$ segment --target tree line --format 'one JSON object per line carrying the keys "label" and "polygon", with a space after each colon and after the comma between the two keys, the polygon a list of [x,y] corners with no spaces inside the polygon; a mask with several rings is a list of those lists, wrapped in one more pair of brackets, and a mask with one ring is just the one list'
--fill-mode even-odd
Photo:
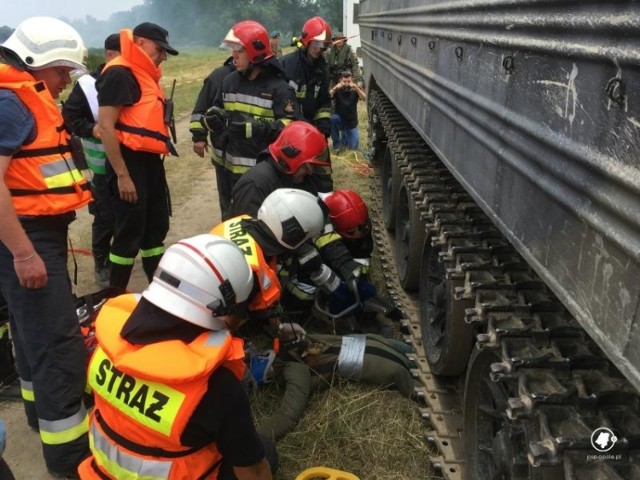
{"label": "tree line", "polygon": [[[76,28],[89,47],[100,48],[106,36],[123,28],[132,28],[139,23],[150,21],[161,25],[169,30],[172,44],[180,46],[218,46],[231,26],[239,21],[250,19],[262,23],[268,31],[279,30],[282,34],[282,44],[286,45],[291,36],[299,33],[306,19],[320,14],[336,30],[342,30],[342,0],[153,0],[144,0],[144,4],[133,7],[130,11],[115,12],[106,20],[99,20],[89,15],[80,20],[72,20],[60,17]],[[4,41],[13,32],[11,28],[4,26],[0,28],[0,41]]]}

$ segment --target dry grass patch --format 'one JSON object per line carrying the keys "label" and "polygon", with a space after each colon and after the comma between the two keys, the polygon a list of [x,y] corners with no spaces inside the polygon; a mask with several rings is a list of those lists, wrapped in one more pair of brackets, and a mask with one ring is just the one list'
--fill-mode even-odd
{"label": "dry grass patch", "polygon": [[[344,470],[355,474],[364,480],[401,479],[411,480],[428,478],[427,448],[422,439],[424,425],[416,413],[416,404],[396,392],[342,380],[335,386],[312,396],[305,414],[295,430],[291,432],[278,443],[281,467],[277,479],[292,479],[306,468],[321,465]],[[260,391],[256,397],[254,406],[258,420],[264,414],[271,411],[282,393],[279,387],[273,386]]]}

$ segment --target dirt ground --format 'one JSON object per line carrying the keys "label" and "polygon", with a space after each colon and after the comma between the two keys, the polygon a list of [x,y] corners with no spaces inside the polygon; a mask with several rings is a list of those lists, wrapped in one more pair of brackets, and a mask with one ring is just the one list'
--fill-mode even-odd
{"label": "dirt ground", "polygon": [[[220,216],[214,170],[208,159],[200,159],[192,152],[187,118],[180,118],[177,123],[179,139],[177,147],[181,158],[167,158],[167,174],[170,187],[175,183],[191,182],[190,186],[179,185],[172,193],[173,214],[169,233],[165,245],[167,246],[182,238],[202,233],[207,233],[220,220]],[[7,424],[7,445],[4,457],[18,480],[55,478],[48,474],[42,456],[39,435],[30,429],[27,425],[22,404],[18,402],[0,402],[0,416]],[[78,267],[78,283],[74,288],[77,295],[84,295],[101,289],[94,283],[93,270],[93,260],[89,254],[91,249],[90,236],[90,228],[92,217],[86,207],[78,212],[78,218],[71,226],[70,237]],[[146,287],[147,281],[139,261],[137,261],[129,286],[130,291],[140,292]],[[73,276],[74,265],[71,259],[69,272]]]}

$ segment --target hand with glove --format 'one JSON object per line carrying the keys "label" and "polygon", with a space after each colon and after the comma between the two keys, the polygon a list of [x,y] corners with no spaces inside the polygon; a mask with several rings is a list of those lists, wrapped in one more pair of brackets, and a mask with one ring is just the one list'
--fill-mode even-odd
{"label": "hand with glove", "polygon": [[230,137],[233,138],[247,139],[255,137],[262,137],[267,134],[268,127],[268,123],[249,116],[246,121],[230,122],[228,126],[227,131]]}
{"label": "hand with glove", "polygon": [[222,131],[226,128],[228,122],[227,115],[226,111],[222,108],[216,106],[212,106],[201,116],[200,122],[204,128],[213,133],[218,133]]}
{"label": "hand with glove", "polygon": [[302,341],[306,338],[306,332],[303,327],[296,323],[289,322],[285,322],[280,324],[278,328],[278,336],[281,341],[286,343],[290,343]]}

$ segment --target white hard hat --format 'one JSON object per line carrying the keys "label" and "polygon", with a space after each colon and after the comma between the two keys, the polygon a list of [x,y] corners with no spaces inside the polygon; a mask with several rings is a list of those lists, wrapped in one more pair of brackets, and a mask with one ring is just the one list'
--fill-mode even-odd
{"label": "white hard hat", "polygon": [[151,282],[142,296],[158,307],[186,321],[211,330],[219,330],[225,328],[224,319],[218,318],[233,314],[235,307],[247,301],[253,286],[252,272],[241,250],[229,240],[212,234],[204,234],[181,240],[167,249],[162,258]]}
{"label": "white hard hat", "polygon": [[85,70],[84,62],[87,55],[87,50],[78,32],[67,23],[52,17],[32,17],[21,22],[8,39],[2,44],[2,48],[10,57],[12,52],[24,65],[27,69],[38,70],[45,68],[60,66],[65,66],[80,70]]}
{"label": "white hard hat", "polygon": [[325,224],[323,211],[316,196],[303,190],[282,188],[276,190],[266,197],[258,211],[257,218],[264,222],[279,243],[288,249],[294,250],[310,238],[320,234]]}

